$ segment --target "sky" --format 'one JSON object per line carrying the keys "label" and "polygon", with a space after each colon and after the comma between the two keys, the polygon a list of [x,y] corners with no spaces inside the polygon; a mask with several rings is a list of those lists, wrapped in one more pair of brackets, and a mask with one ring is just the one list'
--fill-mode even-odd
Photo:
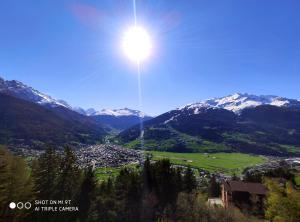
{"label": "sky", "polygon": [[92,107],[98,110],[105,108],[140,108],[148,114],[157,115],[183,105],[205,99],[223,96],[238,92],[243,92],[260,95],[276,95],[299,99],[300,71],[300,0],[253,0],[249,1],[233,0],[222,1],[212,0],[136,0],[137,23],[146,29],[152,41],[153,49],[149,58],[141,64],[142,107],[139,106],[138,91],[138,82],[136,65],[126,58],[121,48],[124,33],[134,22],[132,1],[128,0],[67,0],[25,0],[0,0],[0,76],[8,80],[16,79],[58,99],[63,99],[73,106],[88,108]]}

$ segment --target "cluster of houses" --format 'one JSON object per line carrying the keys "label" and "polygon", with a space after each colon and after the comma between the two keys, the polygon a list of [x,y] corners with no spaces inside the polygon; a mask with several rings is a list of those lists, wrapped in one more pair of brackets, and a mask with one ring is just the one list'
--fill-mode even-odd
{"label": "cluster of houses", "polygon": [[247,172],[251,173],[255,172],[259,172],[263,173],[268,171],[273,170],[284,167],[284,168],[288,168],[293,169],[300,170],[300,159],[299,157],[283,159],[284,158],[278,158],[270,157],[267,162],[252,167],[248,169],[247,168]]}
{"label": "cluster of houses", "polygon": [[78,165],[82,168],[90,166],[95,167],[118,167],[124,165],[143,162],[144,154],[140,151],[131,149],[127,149],[120,146],[109,144],[100,144],[98,145],[93,145],[80,149],[75,152],[77,157]]}
{"label": "cluster of houses", "polygon": [[[83,168],[91,166],[94,167],[117,167],[133,163],[140,163],[144,161],[144,155],[142,151],[124,148],[120,146],[111,144],[100,144],[98,145],[80,146],[75,149],[75,154],[77,158],[77,163],[80,168]],[[27,157],[37,157],[41,155],[45,150],[32,149],[28,146],[24,146],[18,147],[9,147],[10,151],[11,151],[16,155]],[[63,148],[56,151],[61,154],[63,154]]]}

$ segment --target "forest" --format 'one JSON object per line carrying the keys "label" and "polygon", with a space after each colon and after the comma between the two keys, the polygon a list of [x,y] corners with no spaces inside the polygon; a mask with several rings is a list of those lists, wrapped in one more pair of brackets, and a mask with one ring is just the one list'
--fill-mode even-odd
{"label": "forest", "polygon": [[[226,208],[215,206],[208,206],[206,202],[209,196],[217,196],[219,192],[219,185],[212,179],[205,190],[200,189],[194,173],[190,167],[182,168],[173,167],[167,158],[153,162],[147,157],[142,166],[135,168],[123,168],[118,175],[103,181],[97,180],[93,168],[81,169],[76,163],[76,158],[71,148],[66,146],[63,155],[57,153],[53,147],[49,147],[45,152],[37,158],[29,161],[21,157],[15,156],[4,148],[0,148],[0,221],[26,221],[68,221],[72,222],[77,221],[81,222],[86,221],[126,221],[131,222],[146,221],[180,221],[184,222],[205,221],[254,221],[266,219],[273,221],[297,221],[300,212],[299,193],[292,188],[290,182],[285,189],[272,180],[265,180],[269,190],[264,217],[258,217],[235,207]],[[73,206],[77,207],[78,211],[44,211],[36,210],[36,200],[71,200]],[[12,202],[28,202],[32,203],[31,209],[10,209],[8,204]]]}

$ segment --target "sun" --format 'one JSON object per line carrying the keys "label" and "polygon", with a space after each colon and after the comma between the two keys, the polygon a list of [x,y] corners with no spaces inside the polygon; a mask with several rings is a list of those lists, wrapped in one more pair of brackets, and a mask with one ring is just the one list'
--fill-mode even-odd
{"label": "sun", "polygon": [[152,46],[151,40],[149,35],[145,29],[141,27],[137,26],[133,26],[128,29],[125,33],[123,39],[123,44],[122,44],[125,55],[131,60],[138,63],[145,60],[147,58],[148,58],[151,52]]}

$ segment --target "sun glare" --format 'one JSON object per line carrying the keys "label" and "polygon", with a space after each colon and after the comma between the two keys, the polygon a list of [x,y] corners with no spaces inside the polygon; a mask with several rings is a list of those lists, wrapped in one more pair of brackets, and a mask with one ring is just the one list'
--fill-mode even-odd
{"label": "sun glare", "polygon": [[146,30],[141,27],[135,26],[133,26],[126,31],[124,35],[123,42],[123,50],[127,57],[131,60],[135,62],[140,62],[144,60],[150,55],[152,47],[150,36],[148,34]]}

